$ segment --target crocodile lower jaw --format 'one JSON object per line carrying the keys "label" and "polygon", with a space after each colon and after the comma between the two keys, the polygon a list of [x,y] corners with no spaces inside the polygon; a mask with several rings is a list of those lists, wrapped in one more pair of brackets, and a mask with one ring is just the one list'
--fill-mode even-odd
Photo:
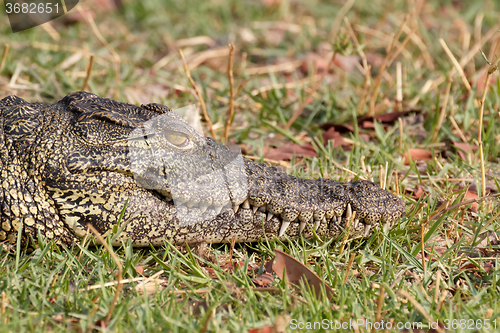
{"label": "crocodile lower jaw", "polygon": [[[342,214],[329,217],[325,214],[311,217],[310,221],[300,221],[298,217],[291,221],[285,220],[283,216],[279,214],[274,214],[268,211],[266,205],[260,207],[251,205],[249,200],[247,199],[238,205],[232,206],[228,205],[224,206],[201,206],[189,203],[185,203],[166,197],[163,192],[162,197],[170,204],[175,204],[177,210],[183,210],[186,215],[186,211],[196,211],[201,216],[206,216],[207,219],[220,214],[229,210],[234,214],[236,219],[240,211],[245,210],[252,211],[252,215],[262,214],[267,221],[276,220],[281,224],[278,237],[282,239],[289,227],[296,223],[298,224],[299,233],[302,234],[308,225],[316,231],[319,229],[321,224],[343,230],[347,230],[350,235],[355,235],[349,239],[362,238],[366,238],[371,235],[375,227],[384,222],[389,224],[390,229],[396,221],[379,221],[371,224],[365,223],[365,220],[361,218],[355,218],[356,212],[352,209],[350,204],[347,204],[347,207]],[[348,228],[345,226],[350,222]]]}

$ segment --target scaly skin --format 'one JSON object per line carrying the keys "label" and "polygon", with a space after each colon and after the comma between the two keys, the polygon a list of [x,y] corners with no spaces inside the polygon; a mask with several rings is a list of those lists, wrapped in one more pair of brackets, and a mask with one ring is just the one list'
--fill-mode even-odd
{"label": "scaly skin", "polygon": [[55,104],[29,103],[13,95],[0,100],[1,124],[0,128],[1,214],[0,241],[15,241],[21,226],[23,243],[36,238],[39,231],[45,238],[69,244],[85,236],[88,222],[104,234],[117,223],[122,209],[126,205],[121,232],[115,243],[131,239],[134,246],[162,245],[165,238],[177,243],[248,242],[275,236],[282,239],[313,236],[313,227],[318,235],[333,238],[339,237],[352,211],[357,213],[349,231],[349,238],[368,237],[379,223],[395,223],[404,214],[405,206],[401,199],[368,181],[341,183],[328,179],[303,179],[291,176],[275,168],[255,163],[199,134],[164,105],[150,104],[140,107],[103,98],[84,92],[75,92]]}

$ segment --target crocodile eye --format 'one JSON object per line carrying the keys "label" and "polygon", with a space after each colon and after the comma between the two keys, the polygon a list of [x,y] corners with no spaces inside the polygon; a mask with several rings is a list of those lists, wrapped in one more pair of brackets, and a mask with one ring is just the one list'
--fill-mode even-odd
{"label": "crocodile eye", "polygon": [[182,133],[178,132],[166,132],[165,135],[166,138],[169,142],[178,147],[183,147],[188,143],[188,139],[187,136]]}

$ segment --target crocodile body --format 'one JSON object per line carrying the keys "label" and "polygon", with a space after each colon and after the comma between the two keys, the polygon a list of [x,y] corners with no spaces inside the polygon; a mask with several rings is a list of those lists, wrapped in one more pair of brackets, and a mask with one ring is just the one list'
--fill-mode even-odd
{"label": "crocodile body", "polygon": [[85,236],[88,222],[103,234],[117,224],[123,209],[123,217],[115,244],[131,238],[133,246],[161,245],[166,238],[177,244],[187,243],[244,242],[256,241],[266,236],[282,238],[313,237],[314,233],[331,238],[341,236],[347,220],[352,221],[348,230],[350,238],[367,237],[376,225],[383,223],[394,224],[405,212],[403,200],[370,182],[362,180],[342,183],[329,179],[305,179],[293,177],[276,168],[253,162],[199,134],[167,107],[157,104],[138,106],[118,102],[85,92],[75,92],[55,104],[30,103],[14,95],[0,100],[0,223],[0,241],[15,242],[19,234],[23,243],[42,235],[57,242],[69,244]]}

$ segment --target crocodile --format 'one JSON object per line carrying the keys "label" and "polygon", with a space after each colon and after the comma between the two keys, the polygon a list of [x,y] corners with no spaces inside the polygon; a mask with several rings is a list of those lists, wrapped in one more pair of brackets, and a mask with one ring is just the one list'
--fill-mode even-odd
{"label": "crocodile", "polygon": [[89,223],[102,234],[118,230],[113,243],[119,245],[128,240],[136,247],[163,245],[166,239],[175,244],[251,242],[267,237],[276,237],[282,240],[320,236],[330,239],[343,235],[349,239],[369,237],[377,225],[388,224],[391,228],[405,212],[405,205],[402,199],[366,179],[343,183],[330,179],[307,179],[295,177],[278,168],[255,162],[199,133],[168,107],[154,103],[140,106],[116,101],[80,91],[68,95],[56,103],[30,103],[16,96],[9,96],[0,100],[0,184],[0,241],[16,242],[19,236],[23,244],[32,242],[40,236],[60,244],[70,244],[87,236]]}

